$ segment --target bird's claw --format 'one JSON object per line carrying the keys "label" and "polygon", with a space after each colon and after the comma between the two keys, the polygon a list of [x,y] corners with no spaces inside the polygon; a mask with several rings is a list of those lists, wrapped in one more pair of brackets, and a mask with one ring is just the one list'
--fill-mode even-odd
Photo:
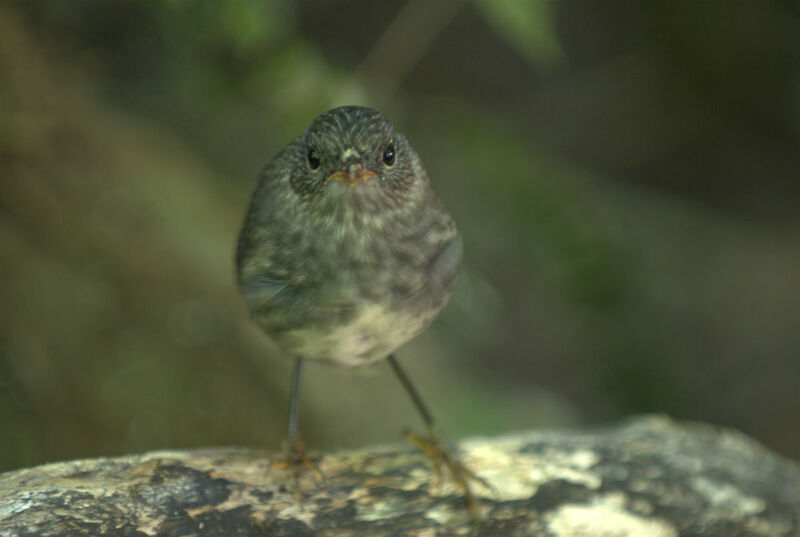
{"label": "bird's claw", "polygon": [[441,482],[441,470],[442,464],[446,467],[454,481],[463,493],[471,514],[476,521],[481,520],[477,502],[469,486],[469,482],[476,482],[488,490],[493,490],[490,483],[470,470],[447,450],[439,438],[433,431],[429,437],[422,437],[411,431],[406,430],[405,434],[408,441],[427,455],[431,462],[434,478],[434,483],[437,487]]}
{"label": "bird's claw", "polygon": [[316,482],[321,482],[324,478],[323,474],[307,455],[303,441],[298,437],[294,446],[286,445],[284,448],[287,454],[285,458],[278,459],[272,462],[270,466],[271,469],[291,469],[293,474],[294,488],[295,495],[298,499],[302,499],[302,491],[300,485],[300,477],[304,469],[310,471]]}

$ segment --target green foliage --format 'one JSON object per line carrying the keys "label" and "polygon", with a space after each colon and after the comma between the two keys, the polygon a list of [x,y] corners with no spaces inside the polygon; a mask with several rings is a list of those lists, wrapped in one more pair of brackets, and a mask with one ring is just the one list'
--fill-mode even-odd
{"label": "green foliage", "polygon": [[489,22],[493,25],[500,35],[515,45],[535,66],[545,68],[551,67],[563,60],[563,53],[555,32],[554,23],[554,0],[474,0],[474,4],[479,8]]}

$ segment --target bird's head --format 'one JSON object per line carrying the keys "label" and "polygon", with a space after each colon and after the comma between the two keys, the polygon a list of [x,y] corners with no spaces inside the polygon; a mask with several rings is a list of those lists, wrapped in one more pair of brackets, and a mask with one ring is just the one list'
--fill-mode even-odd
{"label": "bird's head", "polygon": [[404,191],[408,191],[419,176],[424,175],[415,153],[406,140],[383,115],[373,109],[357,106],[344,106],[326,112],[317,117],[298,140],[298,161],[302,151],[303,166],[297,165],[291,179],[292,188],[303,197],[317,196],[358,199],[386,199],[401,197]]}

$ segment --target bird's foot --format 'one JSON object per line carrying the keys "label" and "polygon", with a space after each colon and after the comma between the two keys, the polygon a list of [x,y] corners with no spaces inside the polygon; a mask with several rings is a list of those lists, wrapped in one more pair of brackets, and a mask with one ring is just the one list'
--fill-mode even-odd
{"label": "bird's foot", "polygon": [[434,485],[438,486],[441,482],[442,476],[442,465],[445,466],[458,487],[462,490],[470,512],[476,522],[481,520],[477,502],[470,488],[470,482],[475,482],[487,489],[492,490],[491,484],[470,470],[446,449],[443,443],[433,431],[429,437],[422,437],[410,431],[405,432],[408,441],[425,453],[430,459],[434,477]]}
{"label": "bird's foot", "polygon": [[300,478],[304,470],[310,471],[316,481],[321,482],[324,478],[323,474],[307,455],[305,449],[304,443],[299,436],[293,445],[286,444],[284,448],[287,457],[276,460],[271,463],[270,468],[275,469],[289,469],[292,471],[294,488],[294,493],[298,500],[302,499],[302,490],[300,484]]}

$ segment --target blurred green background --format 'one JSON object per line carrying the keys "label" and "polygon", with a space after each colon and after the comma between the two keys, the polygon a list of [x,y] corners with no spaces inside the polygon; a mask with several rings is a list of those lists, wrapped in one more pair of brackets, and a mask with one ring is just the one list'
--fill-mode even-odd
{"label": "blurred green background", "polygon": [[[284,440],[290,363],[249,322],[234,285],[233,252],[238,229],[259,170],[320,112],[343,103],[379,107],[412,141],[465,236],[466,267],[454,298],[433,327],[398,353],[451,438],[529,428],[603,423],[646,411],[737,427],[784,454],[800,459],[800,10],[796,2],[489,1],[179,0],[3,0],[0,11],[0,471],[60,459],[204,445],[247,445],[278,449]],[[400,440],[403,427],[420,427],[413,409],[386,364],[350,371],[319,365],[305,369],[300,423],[310,447],[326,449]]]}

